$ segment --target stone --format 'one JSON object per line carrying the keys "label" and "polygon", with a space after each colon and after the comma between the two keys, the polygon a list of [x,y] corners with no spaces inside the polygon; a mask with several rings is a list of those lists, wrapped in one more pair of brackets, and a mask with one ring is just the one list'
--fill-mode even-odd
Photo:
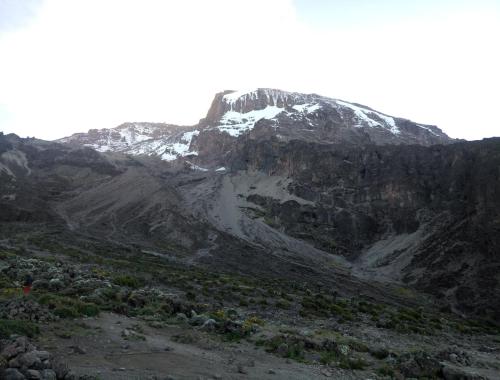
{"label": "stone", "polygon": [[42,368],[40,369],[50,369],[52,368],[51,361],[49,360],[43,360],[42,363]]}
{"label": "stone", "polygon": [[15,368],[20,368],[21,366],[19,359],[19,357],[16,357],[12,359],[8,362],[8,367]]}
{"label": "stone", "polygon": [[69,372],[68,366],[64,362],[57,360],[52,363],[52,368],[56,374],[57,379],[64,379]]}
{"label": "stone", "polygon": [[203,326],[210,318],[204,315],[195,315],[189,319],[189,324],[193,326]]}
{"label": "stone", "polygon": [[69,372],[61,379],[66,380],[77,380],[78,378],[78,376],[74,373],[70,371],[71,372]]}
{"label": "stone", "polygon": [[20,337],[16,339],[15,343],[17,347],[18,347],[20,351],[18,352],[27,352],[25,351],[29,348],[30,344],[28,340],[29,339],[24,336],[20,336]]}
{"label": "stone", "polygon": [[461,369],[454,367],[446,365],[445,365],[442,370],[442,377],[446,380],[484,380],[485,378],[479,375],[472,373],[466,372]]}
{"label": "stone", "polygon": [[75,346],[73,346],[68,347],[72,349],[74,353],[82,355],[86,354],[88,352],[82,347],[74,345]]}
{"label": "stone", "polygon": [[42,361],[47,360],[50,358],[50,353],[47,351],[40,351],[36,350],[32,352]]}
{"label": "stone", "polygon": [[17,346],[14,344],[10,344],[2,350],[1,354],[4,358],[8,360],[14,357],[20,353]]}
{"label": "stone", "polygon": [[4,370],[1,377],[4,380],[25,380],[26,378],[23,374],[16,369],[14,368],[9,368],[5,370]]}
{"label": "stone", "polygon": [[330,370],[325,369],[324,368],[321,372],[322,375],[326,377],[331,377],[333,376],[332,372],[328,371]]}
{"label": "stone", "polygon": [[19,363],[22,367],[31,368],[38,367],[41,365],[41,361],[39,357],[35,354],[35,351],[31,351],[20,356],[19,359]]}
{"label": "stone", "polygon": [[204,331],[213,331],[215,330],[217,326],[217,322],[213,319],[207,319],[203,324],[200,329]]}
{"label": "stone", "polygon": [[241,374],[248,374],[248,372],[242,364],[238,364],[237,367],[237,372]]}
{"label": "stone", "polygon": [[40,380],[42,379],[41,374],[39,371],[32,369],[25,371],[26,378],[30,380]]}
{"label": "stone", "polygon": [[57,378],[56,372],[54,370],[50,369],[45,369],[41,372],[42,378],[44,380],[56,380]]}

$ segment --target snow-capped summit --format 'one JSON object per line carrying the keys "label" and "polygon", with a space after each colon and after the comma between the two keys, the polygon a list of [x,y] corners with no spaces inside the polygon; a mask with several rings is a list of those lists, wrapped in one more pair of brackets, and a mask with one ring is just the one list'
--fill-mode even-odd
{"label": "snow-capped summit", "polygon": [[[402,118],[393,117],[359,104],[326,97],[315,94],[305,94],[265,88],[253,89],[255,90],[237,91],[227,91],[217,94],[204,122],[208,127],[212,127],[236,137],[252,130],[259,121],[264,120],[268,126],[273,126],[276,134],[293,138],[331,142],[338,142],[339,128],[350,128],[353,135],[369,135],[372,143],[380,144],[397,143],[414,143],[426,145],[448,142],[450,139],[438,128],[434,126],[418,124]],[[299,130],[311,132],[304,136]],[[331,130],[329,134],[324,133],[325,128]]]}
{"label": "snow-capped summit", "polygon": [[226,154],[235,140],[242,136],[247,135],[255,139],[277,138],[283,141],[297,140],[326,143],[376,144],[411,144],[428,145],[452,142],[450,138],[435,126],[418,124],[403,118],[393,117],[359,104],[312,94],[305,94],[265,88],[242,91],[226,91],[216,94],[206,117],[196,126],[181,126],[159,123],[126,123],[111,129],[92,129],[85,133],[79,133],[59,140],[59,142],[91,147],[101,152],[118,152],[136,155],[144,154],[158,156],[164,160],[171,161],[181,157],[200,155],[210,156]]}

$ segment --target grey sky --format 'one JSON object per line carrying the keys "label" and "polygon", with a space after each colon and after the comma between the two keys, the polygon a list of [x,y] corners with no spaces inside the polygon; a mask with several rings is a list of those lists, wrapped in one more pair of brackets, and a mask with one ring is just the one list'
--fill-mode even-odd
{"label": "grey sky", "polygon": [[0,0],[0,131],[51,139],[94,128],[113,127],[125,121],[162,121],[181,124],[194,124],[205,114],[214,93],[226,89],[273,87],[291,91],[310,92],[361,103],[393,116],[405,117],[421,123],[436,124],[452,137],[471,139],[500,135],[500,125],[497,117],[500,57],[498,46],[500,31],[500,0],[424,0],[414,1],[392,0],[192,0],[174,1],[152,0]]}

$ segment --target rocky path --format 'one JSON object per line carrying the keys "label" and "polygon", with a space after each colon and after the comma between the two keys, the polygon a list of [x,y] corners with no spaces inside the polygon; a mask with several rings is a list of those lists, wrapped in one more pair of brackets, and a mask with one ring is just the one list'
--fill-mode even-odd
{"label": "rocky path", "polygon": [[[56,324],[51,326],[51,331],[40,345],[62,358],[77,375],[91,375],[103,379],[284,379],[309,379],[326,378],[320,366],[307,365],[284,359],[268,354],[248,342],[230,343],[218,341],[214,338],[198,331],[186,330],[178,326],[159,329],[151,328],[142,321],[111,313],[104,313],[96,318],[87,318],[62,327]],[[335,378],[353,379],[361,378],[340,369]],[[66,329],[71,329],[71,336],[65,334]],[[333,376],[331,372],[325,375]]]}

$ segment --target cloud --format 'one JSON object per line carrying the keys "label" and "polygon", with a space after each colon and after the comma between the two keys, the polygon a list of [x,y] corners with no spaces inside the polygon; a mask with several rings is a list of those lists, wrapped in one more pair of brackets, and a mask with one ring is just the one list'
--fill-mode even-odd
{"label": "cloud", "polygon": [[493,109],[494,95],[491,91],[500,84],[496,67],[500,66],[498,50],[494,48],[494,36],[500,35],[498,14],[485,12],[454,14],[447,19],[394,23],[376,27],[316,27],[300,19],[300,12],[290,0],[136,1],[119,0],[97,1],[47,0],[30,26],[0,35],[0,121],[3,129],[44,138],[55,138],[91,128],[112,127],[124,121],[163,121],[182,124],[193,124],[203,117],[215,92],[222,90],[255,87],[274,87],[296,91],[313,92],[360,102],[389,113],[439,125],[454,136],[473,138],[495,134],[487,111]]}

